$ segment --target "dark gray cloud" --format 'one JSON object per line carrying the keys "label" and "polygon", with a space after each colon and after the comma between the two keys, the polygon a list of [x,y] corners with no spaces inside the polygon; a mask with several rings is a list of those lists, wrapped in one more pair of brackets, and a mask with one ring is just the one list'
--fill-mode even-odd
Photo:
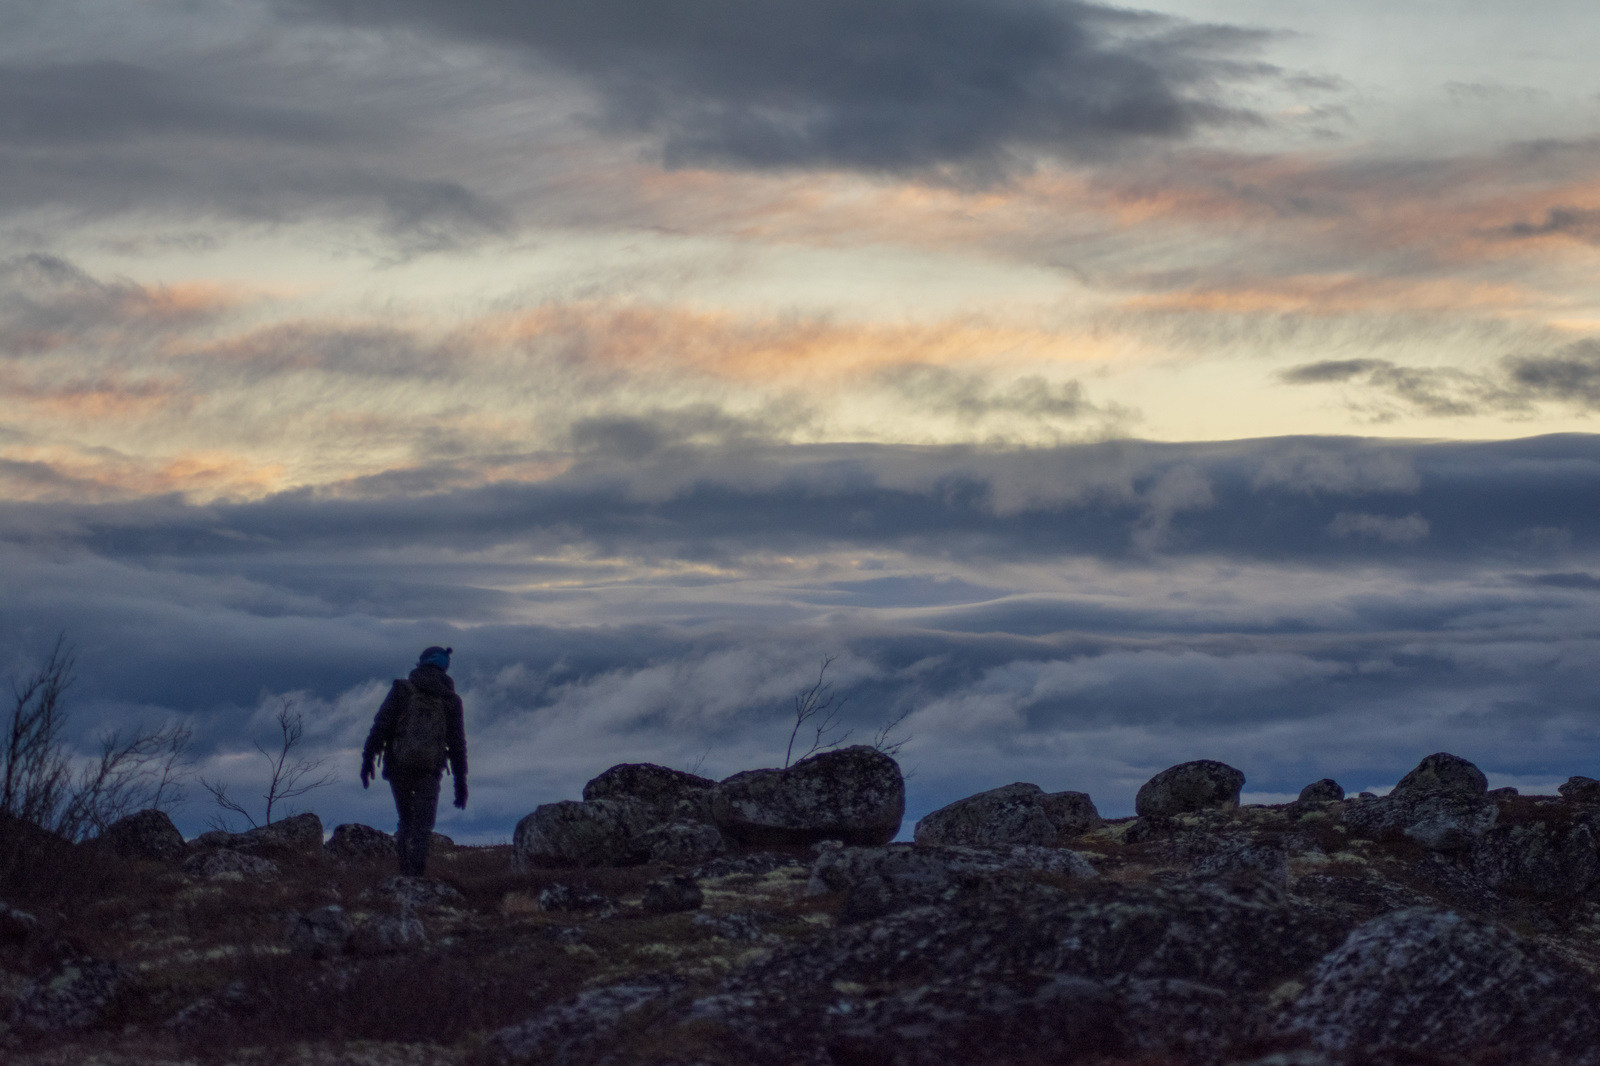
{"label": "dark gray cloud", "polygon": [[361,137],[361,128],[339,121],[333,114],[272,105],[256,105],[219,96],[223,87],[124,62],[104,61],[25,66],[0,64],[0,146],[49,145],[89,142],[104,144],[139,137],[183,135],[318,143]]}
{"label": "dark gray cloud", "polygon": [[1591,244],[1600,244],[1600,211],[1573,207],[1556,207],[1548,210],[1544,219],[1539,222],[1517,222],[1492,232],[1502,236],[1514,238],[1525,238],[1555,235],[1567,236]]}
{"label": "dark gray cloud", "polygon": [[1467,416],[1502,412],[1527,413],[1538,402],[1562,403],[1582,410],[1600,410],[1600,342],[1586,339],[1569,344],[1545,355],[1507,355],[1489,370],[1473,371],[1447,367],[1407,367],[1388,360],[1362,359],[1322,361],[1288,368],[1277,375],[1284,383],[1298,385],[1339,384],[1358,386],[1379,399],[1377,403],[1358,397],[1351,406],[1380,419],[1403,412],[1433,416]]}
{"label": "dark gray cloud", "polygon": [[1272,73],[1272,69],[1233,58],[1262,39],[1258,33],[1091,5],[1028,0],[600,0],[527,3],[508,0],[283,0],[285,10],[367,25],[410,25],[468,40],[525,50],[586,80],[603,95],[608,120],[620,128],[660,135],[668,163],[779,167],[843,167],[890,171],[921,171],[948,166],[983,172],[1026,162],[1035,155],[1095,155],[1127,140],[1182,137],[1200,125],[1249,117],[1218,102],[1222,82]]}

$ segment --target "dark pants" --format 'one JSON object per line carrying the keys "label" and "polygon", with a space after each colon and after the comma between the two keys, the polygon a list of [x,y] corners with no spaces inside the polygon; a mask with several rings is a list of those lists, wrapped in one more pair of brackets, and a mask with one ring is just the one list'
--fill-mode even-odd
{"label": "dark pants", "polygon": [[400,874],[410,876],[422,876],[425,871],[432,832],[435,824],[441,781],[441,773],[417,775],[395,775],[390,781],[399,819],[396,837]]}

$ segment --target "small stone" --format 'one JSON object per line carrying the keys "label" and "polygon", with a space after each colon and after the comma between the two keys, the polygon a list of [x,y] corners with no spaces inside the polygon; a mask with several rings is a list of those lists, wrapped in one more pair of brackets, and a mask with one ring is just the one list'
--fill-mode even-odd
{"label": "small stone", "polygon": [[1160,817],[1211,809],[1227,810],[1237,808],[1245,776],[1242,772],[1226,764],[1212,760],[1196,760],[1171,767],[1155,775],[1139,789],[1135,801],[1136,813],[1141,817]]}
{"label": "small stone", "polygon": [[368,957],[392,954],[419,947],[427,942],[426,930],[420,919],[408,908],[403,908],[400,914],[381,914],[373,915],[355,928],[351,940],[351,949],[357,956]]}
{"label": "small stone", "polygon": [[733,912],[717,915],[702,912],[693,916],[692,925],[712,936],[732,941],[762,942],[766,936],[761,924],[759,916],[751,912]]}
{"label": "small stone", "polygon": [[465,905],[465,899],[457,889],[442,881],[428,877],[400,875],[396,874],[385,878],[370,891],[371,897],[391,900],[405,908],[425,911],[446,908],[458,908]]}
{"label": "small stone", "polygon": [[604,916],[613,913],[618,907],[618,901],[611,897],[589,890],[562,883],[554,883],[541,890],[537,898],[537,905],[541,911],[586,912],[597,912]]}
{"label": "small stone", "polygon": [[20,945],[26,943],[39,929],[39,920],[33,914],[13,908],[0,901],[0,944]]}
{"label": "small stone", "polygon": [[1342,801],[1345,797],[1345,791],[1334,779],[1325,778],[1304,787],[1299,794],[1297,802],[1306,803],[1323,803],[1337,801]]}
{"label": "small stone", "polygon": [[349,950],[354,928],[354,924],[341,905],[327,905],[305,914],[291,916],[287,942],[292,950],[309,955],[314,959],[327,959],[345,954]]}
{"label": "small stone", "polygon": [[653,914],[667,914],[700,909],[704,900],[703,893],[695,879],[687,875],[677,875],[672,877],[651,881],[644,886],[642,898],[642,907],[645,912]]}
{"label": "small stone", "polygon": [[238,879],[275,878],[279,872],[278,864],[271,860],[230,849],[222,849],[212,852],[193,855],[182,864],[181,870],[185,874],[209,879],[226,878]]}

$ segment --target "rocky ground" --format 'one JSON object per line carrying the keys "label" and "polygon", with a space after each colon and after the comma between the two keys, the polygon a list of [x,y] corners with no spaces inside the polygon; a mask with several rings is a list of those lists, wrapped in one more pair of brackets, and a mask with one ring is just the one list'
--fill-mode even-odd
{"label": "rocky ground", "polygon": [[[34,877],[0,906],[0,995],[10,1002],[0,1055],[7,1063],[606,1064],[889,1066],[1008,1064],[1335,1066],[1423,1064],[1600,1064],[1600,784],[1576,777],[1560,798],[1488,791],[1471,763],[1434,755],[1388,797],[1345,797],[1332,782],[1317,783],[1296,804],[1237,807],[1243,776],[1217,762],[1176,766],[1141,790],[1138,818],[1103,821],[1084,796],[1015,785],[956,803],[919,823],[916,844],[845,843],[835,816],[830,839],[804,844],[803,816],[771,815],[782,779],[722,786],[651,767],[607,772],[584,801],[533,814],[513,846],[437,847],[428,879],[396,878],[387,836],[365,827],[341,826],[327,842],[313,815],[249,834],[182,841],[153,813],[96,843],[53,853],[57,877]],[[883,827],[883,798],[850,801],[811,784],[800,803],[852,810],[860,825]],[[542,866],[553,848],[579,858],[585,840],[611,865]]]}

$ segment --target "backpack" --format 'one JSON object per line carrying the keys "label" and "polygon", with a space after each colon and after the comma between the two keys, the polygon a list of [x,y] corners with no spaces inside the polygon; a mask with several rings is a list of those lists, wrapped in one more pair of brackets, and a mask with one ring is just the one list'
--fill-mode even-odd
{"label": "backpack", "polygon": [[409,681],[402,681],[408,691],[408,698],[397,718],[386,756],[389,767],[400,772],[437,773],[445,763],[449,709],[446,698],[425,692]]}

